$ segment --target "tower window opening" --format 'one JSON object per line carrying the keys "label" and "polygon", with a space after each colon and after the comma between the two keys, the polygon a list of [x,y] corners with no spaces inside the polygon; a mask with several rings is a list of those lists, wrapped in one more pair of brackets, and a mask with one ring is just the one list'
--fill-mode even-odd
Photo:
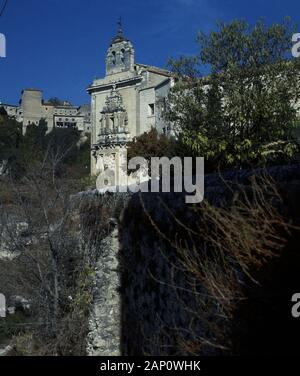
{"label": "tower window opening", "polygon": [[155,105],[156,104],[153,103],[149,104],[148,109],[149,116],[154,116],[155,114]]}
{"label": "tower window opening", "polygon": [[114,123],[114,117],[110,117],[111,123],[112,128],[114,128],[115,124]]}
{"label": "tower window opening", "polygon": [[121,51],[121,60],[124,65],[125,63],[125,51],[123,48]]}
{"label": "tower window opening", "polygon": [[113,57],[113,61],[112,62],[114,66],[116,63],[116,52],[114,51],[112,53]]}

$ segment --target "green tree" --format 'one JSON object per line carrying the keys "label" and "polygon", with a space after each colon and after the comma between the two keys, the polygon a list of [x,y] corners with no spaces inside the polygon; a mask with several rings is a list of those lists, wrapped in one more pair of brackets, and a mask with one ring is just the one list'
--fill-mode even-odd
{"label": "green tree", "polygon": [[0,116],[6,116],[7,114],[7,112],[3,106],[0,106]]}
{"label": "green tree", "polygon": [[[178,76],[178,81],[172,90],[166,105],[165,118],[173,123],[179,140],[186,146],[188,152],[205,157],[209,169],[263,165],[291,159],[298,148],[293,136],[298,119],[297,112],[297,104],[300,96],[299,73],[300,59],[289,60],[292,37],[295,28],[287,18],[283,23],[266,26],[260,20],[253,28],[243,21],[237,20],[228,24],[220,23],[217,30],[208,34],[201,33],[197,36],[201,51],[198,56],[170,61],[170,65]],[[205,78],[200,77],[199,73],[204,67],[211,73]]]}
{"label": "green tree", "polygon": [[51,97],[48,101],[49,103],[55,106],[59,106],[63,104],[63,101],[56,97]]}
{"label": "green tree", "polygon": [[8,167],[10,166],[15,173],[19,169],[19,163],[20,147],[22,140],[22,126],[15,120],[9,117],[3,113],[0,116],[0,164],[4,163]]}
{"label": "green tree", "polygon": [[164,134],[159,134],[155,128],[153,128],[148,132],[146,132],[140,135],[141,136],[134,137],[132,141],[128,143],[128,149],[127,154],[129,159],[139,156],[144,158],[150,161],[150,157],[162,157],[164,156],[169,157],[173,157],[176,153],[176,143],[174,139]]}
{"label": "green tree", "polygon": [[36,162],[41,160],[44,155],[44,151],[46,147],[46,139],[47,125],[45,119],[41,119],[38,125],[30,124],[27,126],[25,135],[23,136],[21,148],[22,155],[22,159],[24,166],[29,166]]}

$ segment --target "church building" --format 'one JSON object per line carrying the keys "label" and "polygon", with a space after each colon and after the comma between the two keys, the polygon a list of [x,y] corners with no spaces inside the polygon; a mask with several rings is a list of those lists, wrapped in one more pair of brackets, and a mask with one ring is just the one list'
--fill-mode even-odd
{"label": "church building", "polygon": [[91,97],[91,142],[92,146],[91,169],[91,175],[98,175],[107,165],[108,160],[111,168],[116,168],[115,162],[118,158],[118,153],[125,148],[128,141],[154,127],[160,132],[168,132],[169,128],[162,119],[160,105],[174,83],[173,74],[168,71],[156,67],[135,63],[135,53],[132,43],[123,34],[121,23],[120,21],[117,35],[113,38],[106,55],[106,74],[104,78],[94,80],[87,90]]}

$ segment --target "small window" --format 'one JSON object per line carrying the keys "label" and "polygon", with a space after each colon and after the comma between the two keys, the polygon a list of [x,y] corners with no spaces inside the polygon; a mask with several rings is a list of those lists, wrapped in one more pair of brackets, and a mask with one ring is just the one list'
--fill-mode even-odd
{"label": "small window", "polygon": [[116,63],[116,52],[114,51],[112,53],[113,57],[113,61],[112,62],[114,66]]}
{"label": "small window", "polygon": [[123,48],[121,51],[121,60],[124,65],[125,63],[125,51]]}
{"label": "small window", "polygon": [[148,108],[149,116],[154,116],[155,114],[155,106],[153,102],[151,105],[150,103]]}

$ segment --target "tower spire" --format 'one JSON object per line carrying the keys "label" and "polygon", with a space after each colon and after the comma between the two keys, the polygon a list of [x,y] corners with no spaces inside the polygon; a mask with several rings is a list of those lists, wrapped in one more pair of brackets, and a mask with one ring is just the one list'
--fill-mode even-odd
{"label": "tower spire", "polygon": [[122,36],[123,34],[122,19],[122,18],[120,15],[118,22],[117,21],[118,29],[118,35]]}

